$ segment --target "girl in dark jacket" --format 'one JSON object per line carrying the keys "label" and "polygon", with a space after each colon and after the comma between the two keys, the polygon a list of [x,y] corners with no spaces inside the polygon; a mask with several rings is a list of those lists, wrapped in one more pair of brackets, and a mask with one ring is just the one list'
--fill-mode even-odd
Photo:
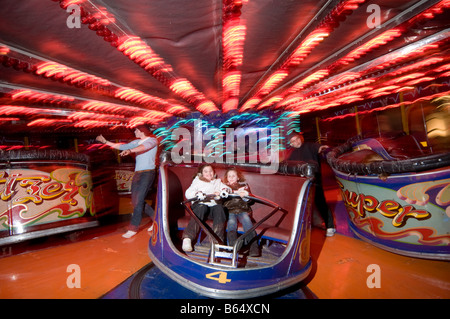
{"label": "girl in dark jacket", "polygon": [[[229,197],[222,205],[228,210],[229,216],[227,227],[227,233],[228,245],[233,246],[237,239],[237,221],[239,220],[243,227],[245,232],[254,226],[249,215],[252,211],[250,205],[253,203],[248,199],[243,199],[243,197],[250,194],[250,190],[248,185],[245,181],[243,174],[235,168],[228,168],[223,179],[224,184],[231,188],[232,193],[239,195],[241,197]],[[244,241],[245,245],[250,244],[249,256],[259,256],[260,254],[255,230],[247,236]]]}

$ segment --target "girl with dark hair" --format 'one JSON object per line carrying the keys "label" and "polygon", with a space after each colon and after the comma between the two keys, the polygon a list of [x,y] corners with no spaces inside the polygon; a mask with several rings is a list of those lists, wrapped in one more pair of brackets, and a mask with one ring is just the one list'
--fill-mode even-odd
{"label": "girl with dark hair", "polygon": [[[199,168],[190,187],[186,190],[185,195],[187,199],[198,197],[200,200],[194,203],[191,207],[196,216],[203,221],[211,213],[213,217],[213,231],[223,242],[225,239],[225,230],[226,216],[222,205],[213,199],[209,200],[203,200],[204,195],[216,194],[219,198],[221,190],[229,188],[222,183],[220,179],[216,178],[214,168],[209,164],[202,164]],[[183,233],[183,240],[182,249],[188,252],[193,250],[192,243],[197,237],[200,230],[200,227],[192,217]]]}

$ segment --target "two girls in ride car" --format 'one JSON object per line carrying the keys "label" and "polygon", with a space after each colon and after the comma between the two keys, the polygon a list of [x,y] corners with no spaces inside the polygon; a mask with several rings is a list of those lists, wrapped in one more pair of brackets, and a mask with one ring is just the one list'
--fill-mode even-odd
{"label": "two girls in ride car", "polygon": [[[242,224],[245,232],[252,227],[252,223],[248,215],[251,210],[248,201],[243,199],[242,197],[249,195],[249,189],[242,174],[234,168],[228,169],[225,174],[224,183],[216,176],[214,169],[209,163],[199,166],[198,171],[191,185],[185,192],[186,199],[197,198],[198,200],[193,203],[191,207],[196,216],[203,221],[210,213],[213,218],[213,232],[225,243],[225,225],[227,221],[225,209],[229,212],[228,229],[228,244],[233,246],[237,238],[237,217]],[[183,238],[182,249],[187,252],[193,251],[192,243],[197,237],[201,227],[191,218],[183,233]],[[259,255],[259,250],[256,239],[254,244],[252,244],[250,254],[254,256]],[[256,236],[256,232],[254,232],[245,239],[247,244]],[[241,196],[239,197],[226,198],[228,193],[233,193],[233,192]],[[217,196],[213,199],[205,198],[206,194],[213,194]],[[219,200],[221,196],[224,201],[223,206]]]}

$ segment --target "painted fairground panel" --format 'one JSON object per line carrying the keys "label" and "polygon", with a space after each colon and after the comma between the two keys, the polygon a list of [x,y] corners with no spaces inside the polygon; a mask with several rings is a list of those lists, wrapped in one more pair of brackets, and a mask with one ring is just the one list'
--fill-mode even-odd
{"label": "painted fairground panel", "polygon": [[131,194],[131,184],[134,173],[134,164],[130,165],[126,164],[121,164],[123,165],[118,165],[114,167],[114,171],[115,173],[114,178],[116,182],[117,190],[118,194],[121,195],[127,195]]}
{"label": "painted fairground panel", "polygon": [[[450,96],[443,86],[429,86],[399,94],[390,100],[377,99],[362,103],[358,108],[358,114],[346,114],[345,118],[354,118],[359,133],[327,154],[327,160],[335,172],[350,219],[350,226],[358,236],[386,250],[411,256],[450,260],[450,110],[449,106]],[[343,116],[337,115],[331,119]]]}
{"label": "painted fairground panel", "polygon": [[73,163],[65,165],[63,163],[56,165],[37,162],[27,162],[20,168],[0,168],[0,237],[23,234],[30,231],[46,229],[53,227],[86,221],[95,220],[95,211],[93,203],[93,185],[90,171],[88,171],[86,165]]}
{"label": "painted fairground panel", "polygon": [[446,168],[429,172],[392,175],[384,179],[376,177],[348,175],[335,171],[342,196],[347,208],[352,228],[358,235],[395,252],[421,257],[448,259],[450,254],[450,169]]}
{"label": "painted fairground panel", "polygon": [[[88,139],[79,143],[79,152],[88,155],[94,181],[95,181],[97,177],[103,173],[106,177],[102,180],[102,184],[106,184],[110,181],[106,179],[111,179],[111,183],[115,189],[112,196],[117,195],[131,195],[131,183],[134,172],[135,161],[133,157],[128,158],[119,156],[119,151],[110,148],[104,144],[100,144],[94,139]],[[129,141],[125,138],[115,140],[116,143],[126,143]],[[108,185],[110,188],[112,185]]]}

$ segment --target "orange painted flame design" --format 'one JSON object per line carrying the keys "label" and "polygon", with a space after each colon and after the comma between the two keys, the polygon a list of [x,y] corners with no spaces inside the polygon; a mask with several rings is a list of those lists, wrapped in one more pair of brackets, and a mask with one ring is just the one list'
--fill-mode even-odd
{"label": "orange painted flame design", "polygon": [[423,182],[419,183],[410,184],[401,188],[397,191],[397,196],[401,199],[411,204],[415,204],[423,206],[427,204],[430,199],[428,193],[431,189],[443,187],[436,196],[435,200],[438,205],[445,207],[446,205],[446,213],[449,218],[450,216],[450,179],[443,179],[445,180]]}
{"label": "orange painted flame design", "polygon": [[354,215],[350,217],[352,221],[358,229],[362,229],[367,226],[369,228],[368,232],[374,234],[377,238],[393,240],[398,240],[410,236],[414,236],[418,237],[417,242],[421,244],[431,246],[446,245],[450,245],[450,235],[437,235],[436,230],[432,228],[428,227],[412,228],[401,230],[394,232],[385,232],[382,228],[384,224],[380,219],[373,217],[361,218],[354,208],[348,207],[353,214]]}
{"label": "orange painted flame design", "polygon": [[52,214],[57,213],[58,218],[65,219],[71,218],[75,216],[79,217],[83,216],[85,212],[82,208],[76,208],[71,210],[72,206],[67,203],[62,203],[52,207],[35,215],[28,217],[25,215],[28,211],[28,207],[26,205],[22,204],[15,205],[1,213],[0,214],[0,222],[7,228],[11,228],[17,225],[25,226],[33,224],[45,217]]}

